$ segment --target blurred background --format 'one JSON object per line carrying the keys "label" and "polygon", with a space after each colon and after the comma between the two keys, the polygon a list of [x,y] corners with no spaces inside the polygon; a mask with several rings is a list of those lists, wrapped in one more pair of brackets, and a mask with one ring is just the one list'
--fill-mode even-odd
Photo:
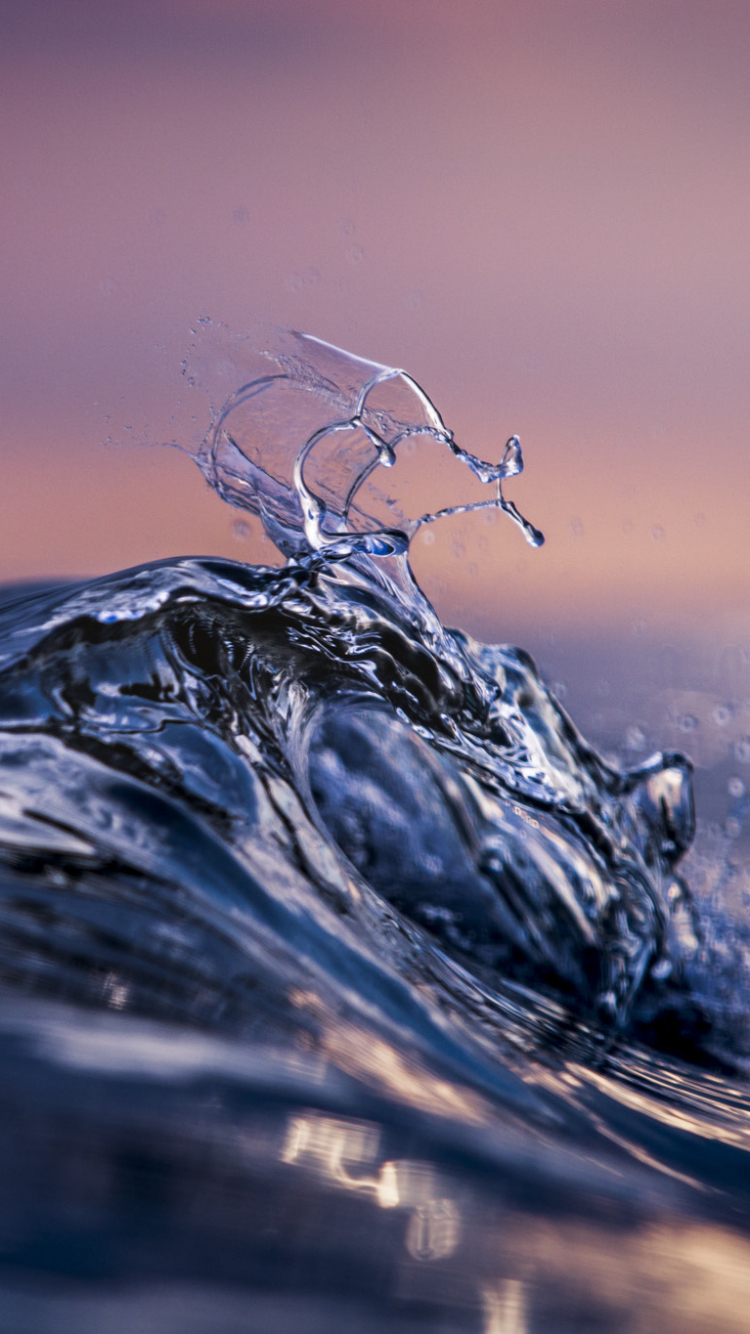
{"label": "blurred background", "polygon": [[239,330],[258,319],[302,329],[371,359],[405,367],[433,397],[461,444],[494,459],[512,431],[522,438],[527,470],[506,492],[548,536],[542,551],[531,551],[511,524],[452,519],[422,533],[414,544],[414,568],[444,617],[486,638],[523,642],[574,699],[584,657],[597,683],[599,733],[607,734],[607,699],[635,678],[650,689],[707,687],[732,710],[750,680],[744,613],[750,414],[750,96],[750,7],[740,0],[377,0],[2,0],[0,212],[3,485],[0,494],[0,580],[86,575],[164,556],[212,552],[249,560],[274,558],[254,520],[247,526],[208,490],[190,460],[154,444],[205,430],[201,407],[186,411],[180,363],[203,314]]}
{"label": "blurred background", "polygon": [[[730,1017],[747,1003],[747,935],[732,937],[750,907],[750,614],[745,597],[750,448],[750,3],[741,0],[0,0],[0,585],[88,576],[163,557],[204,553],[266,563],[278,558],[256,520],[222,504],[188,457],[162,443],[193,447],[210,424],[206,397],[189,389],[180,367],[205,316],[240,332],[261,322],[300,329],[415,376],[466,449],[496,461],[510,433],[521,435],[527,470],[505,492],[547,537],[534,551],[511,523],[477,514],[424,528],[412,545],[413,568],[447,624],[529,649],[576,723],[604,753],[636,765],[658,747],[684,749],[695,759],[699,837],[684,866],[700,910],[718,997]],[[524,1329],[522,1274],[536,1284],[534,1311],[566,1311],[566,1330],[631,1328],[630,1305],[643,1303],[643,1331],[745,1329],[750,1265],[739,1203],[747,1169],[727,1131],[691,1143],[676,1113],[654,1135],[634,1096],[619,1120],[596,1095],[576,1168],[557,1156],[554,1124],[530,1153],[511,1132],[503,1155],[462,1184],[424,1175],[451,1141],[417,1137],[416,1123],[322,1083],[301,1048],[283,1079],[251,1051],[249,1064],[122,1027],[129,1015],[29,1018],[22,1002],[0,1031],[9,1186],[0,1221],[0,1253],[28,1225],[39,1273],[98,1275],[112,1245],[127,1273],[168,1275],[154,1297],[69,1288],[63,1310],[55,1284],[20,1280],[0,1327],[19,1332],[247,1330],[246,1288],[297,1265],[360,1282],[350,1256],[372,1259],[370,1292],[389,1301],[389,1254],[403,1301],[469,1302],[487,1334]],[[669,1189],[710,1180],[705,1216],[682,1195],[652,1194],[640,1167],[581,1176],[592,1134],[606,1116],[647,1164],[671,1161]],[[400,1165],[419,1221],[435,1201],[445,1249],[419,1251],[405,1214],[359,1194],[356,1173],[378,1171]],[[288,1306],[255,1299],[259,1330],[299,1330],[302,1307],[290,1288]],[[285,1098],[314,1109],[299,1158],[284,1139]],[[316,1326],[305,1296],[306,1330],[342,1328],[322,1301]],[[382,1144],[357,1117],[370,1104],[385,1127]],[[362,1305],[344,1327],[382,1328]],[[465,1239],[452,1260],[455,1195]],[[125,1066],[105,1064],[124,1032]],[[630,1089],[648,1088],[643,1065],[631,1068]],[[570,1305],[588,1283],[591,1305]],[[449,1259],[437,1285],[434,1257]]]}

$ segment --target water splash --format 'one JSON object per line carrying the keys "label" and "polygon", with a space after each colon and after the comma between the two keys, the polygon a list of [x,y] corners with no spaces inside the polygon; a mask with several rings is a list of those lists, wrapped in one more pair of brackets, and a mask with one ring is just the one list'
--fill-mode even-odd
{"label": "water splash", "polygon": [[[288,556],[308,551],[324,552],[328,558],[358,551],[386,554],[393,548],[403,549],[422,525],[443,517],[485,509],[500,509],[516,523],[532,546],[541,546],[545,537],[503,495],[501,482],[522,472],[523,460],[519,438],[513,435],[506,443],[500,464],[491,464],[459,446],[432,402],[413,378],[405,372],[355,357],[306,334],[277,333],[274,350],[256,349],[251,341],[221,329],[218,334],[230,347],[233,370],[252,376],[223,402],[196,458],[209,484],[228,502],[260,516],[272,541]],[[485,501],[451,505],[410,519],[389,500],[403,534],[399,542],[390,527],[382,529],[372,511],[381,508],[381,497],[371,482],[377,468],[393,468],[400,445],[423,436],[442,450],[446,448],[495,494]],[[212,326],[202,336],[216,334]]]}
{"label": "water splash", "polygon": [[[450,673],[471,704],[434,710],[439,726],[400,704],[387,723],[355,704],[350,711],[356,738],[343,736],[341,723],[320,726],[311,745],[311,781],[318,811],[337,843],[391,901],[470,954],[518,973],[521,957],[571,983],[579,997],[593,988],[600,1011],[622,1021],[645,975],[665,979],[676,967],[666,945],[675,904],[684,914],[689,897],[671,869],[691,839],[692,815],[688,764],[680,755],[659,756],[627,776],[606,769],[580,742],[522,654],[486,649],[443,629],[412,578],[406,554],[417,529],[440,518],[487,508],[501,509],[536,547],[544,537],[503,495],[501,482],[523,471],[519,437],[510,437],[498,464],[491,464],[458,445],[431,400],[407,372],[369,362],[301,333],[279,333],[272,351],[220,329],[223,356],[243,382],[220,407],[196,457],[205,477],[226,501],[260,515],[267,532],[294,566],[329,574],[335,562],[350,562],[336,579],[351,582],[355,568],[360,590],[389,590],[386,616],[415,630],[438,678]],[[470,852],[430,853],[395,827],[384,792],[363,805],[361,798],[373,775],[347,768],[340,751],[393,752],[389,761],[398,772],[417,736],[428,743],[422,761],[435,778],[431,753],[447,754],[462,767],[468,756],[481,775],[476,794],[462,771],[457,823]],[[382,497],[371,482],[378,467],[393,468],[398,448],[417,435],[448,451],[495,493],[487,500],[447,506],[409,519],[390,497],[385,503],[400,527],[379,525]],[[560,820],[597,825],[597,854],[592,858],[591,830],[574,839]],[[535,803],[533,811],[491,805],[509,796]],[[344,631],[348,655],[361,654],[356,631]],[[554,943],[562,913],[564,940],[573,925],[575,943]],[[371,678],[382,700],[385,684],[375,671]],[[667,835],[673,824],[682,830],[677,842]],[[380,850],[367,859],[361,849],[371,845]],[[507,698],[509,677],[515,694]]]}
{"label": "water splash", "polygon": [[[123,842],[95,825],[104,797],[82,804],[68,796],[67,769],[76,774],[75,792],[108,782],[87,761],[125,769],[178,805],[169,819],[188,822],[160,868],[181,882],[186,847],[195,891],[196,799],[211,805],[211,840],[220,832],[231,859],[247,860],[248,839],[264,862],[260,902],[279,897],[296,857],[262,811],[285,809],[295,845],[309,846],[306,894],[317,903],[321,883],[350,884],[352,875],[494,985],[502,977],[563,991],[573,1004],[623,1026],[642,992],[652,1010],[678,997],[685,954],[695,940],[689,895],[674,868],[693,837],[690,765],[679,753],[658,754],[631,771],[606,764],[586,745],[521,650],[485,645],[444,627],[411,576],[407,545],[422,523],[489,505],[505,510],[535,542],[540,536],[502,496],[501,482],[522,470],[520,446],[513,436],[495,465],[459,448],[432,403],[409,375],[359,359],[302,334],[281,335],[276,349],[259,353],[220,330],[232,376],[259,357],[267,373],[243,379],[218,410],[196,459],[221,497],[257,515],[289,560],[281,571],[207,560],[165,561],[68,592],[34,616],[35,604],[6,613],[3,699],[9,701],[0,750],[16,775],[0,826],[14,846],[69,849],[77,857],[125,857]],[[457,505],[385,528],[379,520],[372,474],[415,434],[456,456],[494,495],[487,501]],[[132,851],[155,837],[133,812],[134,790],[107,828],[133,827],[128,865],[156,875],[159,863]],[[242,902],[243,892],[228,871],[232,901]]]}
{"label": "water splash", "polygon": [[[290,333],[269,353],[219,329],[185,371],[220,394],[196,462],[223,499],[258,516],[287,559],[281,569],[189,556],[11,600],[0,610],[0,975],[7,1000],[0,1035],[6,1062],[19,1061],[17,1135],[23,1139],[32,1106],[44,1145],[62,1142],[48,1123],[66,1101],[110,1172],[133,1150],[196,1182],[194,1159],[246,1173],[264,1201],[281,1199],[291,1172],[316,1203],[307,1263],[319,1282],[321,1245],[340,1261],[353,1199],[371,1211],[354,1267],[365,1290],[372,1238],[401,1226],[396,1248],[414,1266],[458,1265],[489,1328],[533,1319],[552,1220],[567,1209],[590,1234],[624,1209],[634,1236],[644,1218],[705,1220],[705,1198],[727,1226],[746,1216],[747,1101],[688,984],[702,933],[678,866],[694,835],[690,761],[677,752],[658,753],[632,769],[604,760],[586,743],[521,649],[481,643],[442,624],[410,573],[408,544],[423,523],[490,505],[509,514],[535,544],[542,538],[501,493],[523,463],[516,436],[493,465],[460,448],[412,377]],[[12,1265],[45,1265],[40,1237],[52,1231],[69,1248],[79,1217],[96,1217],[103,1273],[145,1273],[127,1237],[130,1217],[169,1271],[165,1238],[188,1238],[187,1254],[232,1275],[223,1213],[208,1241],[149,1175],[146,1206],[83,1185],[75,1210],[55,1195],[55,1174],[18,1186],[18,1232],[8,1244]],[[415,436],[462,462],[491,498],[410,516],[373,482]],[[516,1231],[496,1219],[499,1198],[529,1239],[527,1263],[511,1253],[502,1273],[479,1255],[487,1217],[496,1240]],[[306,1270],[283,1227],[275,1262],[287,1278]],[[249,1227],[256,1264],[265,1272],[270,1232]],[[34,1221],[38,1199],[57,1221]],[[125,1174],[137,1196],[138,1165]]]}

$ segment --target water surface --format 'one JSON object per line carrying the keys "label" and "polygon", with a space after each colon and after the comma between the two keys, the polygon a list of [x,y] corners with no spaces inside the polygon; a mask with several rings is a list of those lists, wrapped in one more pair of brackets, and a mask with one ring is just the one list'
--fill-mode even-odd
{"label": "water surface", "polygon": [[[640,754],[628,765],[586,743],[523,649],[483,644],[443,625],[410,573],[409,540],[444,513],[496,507],[536,546],[544,539],[501,490],[524,462],[515,436],[491,465],[457,444],[430,400],[408,375],[348,355],[303,335],[282,334],[270,351],[212,328],[184,371],[214,394],[213,421],[196,457],[205,478],[231,503],[258,516],[286,561],[280,568],[185,556],[70,586],[9,590],[0,614],[0,923],[3,1193],[0,1236],[7,1330],[309,1330],[574,1331],[744,1330],[750,1285],[745,925],[724,890],[737,876],[729,831],[689,853],[695,832],[691,761],[676,747]],[[411,514],[415,472],[425,464],[437,477],[445,460],[466,478],[466,493]],[[744,823],[744,787],[729,818]]]}

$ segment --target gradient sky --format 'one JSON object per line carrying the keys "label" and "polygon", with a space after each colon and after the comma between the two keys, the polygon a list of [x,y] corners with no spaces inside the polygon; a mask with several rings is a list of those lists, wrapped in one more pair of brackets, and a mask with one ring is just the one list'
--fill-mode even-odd
{"label": "gradient sky", "polygon": [[675,606],[696,619],[744,600],[750,472],[750,7],[745,0],[462,0],[377,0],[90,0],[0,1],[0,273],[3,488],[0,494],[0,579],[97,572],[185,551],[269,559],[256,531],[239,541],[232,512],[210,493],[188,459],[141,444],[194,432],[178,367],[202,314],[240,329],[259,319],[306,330],[367,357],[405,367],[424,385],[466,447],[495,458],[511,431],[522,436],[527,470],[507,491],[549,538],[535,553],[509,524],[449,521],[415,543],[414,564],[445,615],[503,636],[503,618],[551,616],[581,624],[658,615]]}

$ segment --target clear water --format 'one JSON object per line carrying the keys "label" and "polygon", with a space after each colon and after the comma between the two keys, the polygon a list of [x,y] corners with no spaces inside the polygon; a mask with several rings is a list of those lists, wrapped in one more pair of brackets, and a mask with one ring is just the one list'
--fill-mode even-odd
{"label": "clear water", "polygon": [[[502,495],[502,482],[523,466],[515,437],[494,467],[461,449],[413,380],[300,335],[282,335],[271,352],[212,328],[185,375],[207,381],[218,406],[196,461],[223,498],[259,516],[287,562],[278,569],[203,558],[177,558],[69,587],[10,592],[0,612],[0,924],[3,1194],[0,1212],[4,1329],[209,1331],[428,1330],[516,1334],[552,1331],[746,1330],[750,1275],[745,936],[738,916],[700,913],[680,868],[695,833],[690,761],[677,751],[657,752],[626,769],[585,742],[522,650],[481,644],[444,626],[410,575],[408,541],[448,508],[497,506],[537,545],[543,537]],[[403,496],[382,481],[427,454],[457,462],[480,495],[410,517]],[[724,844],[692,858],[701,904],[726,865]]]}

